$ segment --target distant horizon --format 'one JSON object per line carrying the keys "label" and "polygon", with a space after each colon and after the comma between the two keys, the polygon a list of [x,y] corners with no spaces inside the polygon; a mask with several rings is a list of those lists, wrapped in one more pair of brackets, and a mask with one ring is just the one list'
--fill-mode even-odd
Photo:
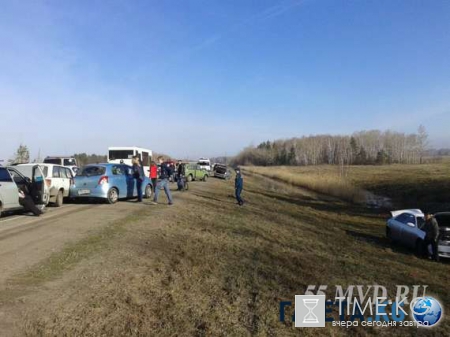
{"label": "distant horizon", "polygon": [[39,150],[44,154],[104,153],[110,144],[136,144],[179,157],[232,156],[247,146],[265,141],[319,134],[351,134],[354,130],[389,129],[412,134],[422,123],[429,132],[431,145],[437,148],[450,147],[450,64],[448,60],[450,53],[450,0],[410,1],[259,0],[202,1],[188,0],[177,3],[153,0],[121,1],[35,1],[4,1],[0,15],[0,134],[3,140],[0,159],[10,159],[21,142],[28,146],[35,157]]}
{"label": "distant horizon", "polygon": [[[267,139],[254,143],[243,146],[236,153],[232,154],[201,155],[196,156],[176,155],[168,152],[156,150],[150,147],[143,146],[138,144],[131,144],[120,145],[114,144],[107,147],[104,153],[99,152],[82,150],[71,153],[51,153],[47,154],[40,150],[41,154],[41,160],[48,156],[50,157],[55,156],[71,156],[84,153],[88,155],[103,155],[107,156],[107,149],[110,147],[136,147],[147,148],[154,153],[166,155],[175,158],[180,158],[192,160],[196,160],[202,157],[207,158],[230,157],[234,157],[246,148],[249,147],[255,147],[264,142],[271,141],[269,142],[288,140],[295,138],[309,137],[314,136],[346,136],[350,137],[359,132],[374,131],[387,132],[385,131],[399,132],[391,129],[382,130],[374,129],[369,129],[367,130],[357,130],[347,134],[339,134],[325,133],[304,135],[288,137],[283,137],[275,139]],[[8,157],[4,158],[0,157],[0,164],[2,161],[6,162],[11,159],[20,145],[24,145],[27,146],[30,152],[30,160],[32,161],[38,158],[39,150],[35,151],[31,149],[29,145],[25,144],[18,144],[15,151]],[[450,144],[442,146],[433,145],[433,143],[429,138],[429,144],[427,147],[427,151],[440,150],[445,150],[450,149]],[[413,132],[405,134],[415,134]]]}

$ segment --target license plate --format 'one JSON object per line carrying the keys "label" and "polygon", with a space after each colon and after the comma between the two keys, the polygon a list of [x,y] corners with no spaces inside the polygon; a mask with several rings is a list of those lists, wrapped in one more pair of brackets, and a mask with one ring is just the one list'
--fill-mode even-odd
{"label": "license plate", "polygon": [[86,189],[83,189],[78,191],[78,195],[83,195],[90,194],[90,190]]}

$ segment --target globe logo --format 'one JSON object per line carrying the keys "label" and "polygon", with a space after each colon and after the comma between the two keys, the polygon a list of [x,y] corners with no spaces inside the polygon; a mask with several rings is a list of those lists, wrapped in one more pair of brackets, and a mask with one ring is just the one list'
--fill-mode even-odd
{"label": "globe logo", "polygon": [[440,304],[437,300],[432,297],[426,296],[428,297],[419,297],[413,300],[410,305],[411,310],[414,320],[421,325],[430,327],[438,323],[442,315],[442,308]]}

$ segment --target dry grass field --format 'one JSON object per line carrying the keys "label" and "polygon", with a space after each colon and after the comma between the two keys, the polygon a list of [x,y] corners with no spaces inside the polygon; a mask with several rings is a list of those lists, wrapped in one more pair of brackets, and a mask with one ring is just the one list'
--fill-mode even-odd
{"label": "dry grass field", "polygon": [[[450,294],[448,287],[449,263],[434,263],[417,258],[410,250],[390,245],[384,237],[385,218],[376,211],[332,197],[302,189],[287,183],[246,171],[244,198],[249,202],[243,207],[237,206],[233,198],[233,182],[213,179],[207,182],[192,183],[189,191],[175,194],[175,206],[143,205],[135,215],[122,222],[112,222],[106,229],[93,233],[91,237],[69,245],[42,263],[11,279],[9,293],[0,293],[0,300],[11,304],[21,314],[17,326],[20,332],[29,336],[287,336],[307,335],[358,336],[384,335],[405,336],[419,333],[415,328],[360,328],[348,329],[328,326],[322,329],[295,329],[289,317],[294,308],[287,309],[287,322],[279,322],[279,301],[293,301],[296,294],[302,294],[308,285],[385,285],[391,293],[397,284],[427,284],[429,293],[438,296],[449,313]],[[371,188],[364,170],[385,168],[351,168],[348,179],[359,188]],[[420,329],[419,336],[442,336],[450,334],[450,319],[444,316],[444,322],[432,330]],[[387,182],[397,180],[380,173],[376,179]],[[304,168],[292,169],[295,174],[304,174]],[[398,175],[396,167],[391,167],[393,176]],[[332,170],[324,167],[318,170]]]}

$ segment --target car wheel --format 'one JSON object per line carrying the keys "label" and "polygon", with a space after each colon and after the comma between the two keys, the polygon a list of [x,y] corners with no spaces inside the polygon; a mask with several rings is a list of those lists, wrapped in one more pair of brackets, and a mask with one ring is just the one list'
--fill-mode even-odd
{"label": "car wheel", "polygon": [[151,198],[152,194],[152,189],[151,185],[147,185],[145,189],[144,197],[148,199]]}
{"label": "car wheel", "polygon": [[208,178],[208,175],[205,175],[203,179],[204,182],[206,182]]}
{"label": "car wheel", "polygon": [[190,176],[189,174],[187,178],[188,182],[192,182],[193,181],[193,177],[190,173]]}
{"label": "car wheel", "polygon": [[108,191],[107,196],[107,200],[109,204],[115,204],[118,200],[118,190],[116,188],[112,188]]}
{"label": "car wheel", "polygon": [[63,192],[61,191],[59,191],[56,197],[55,206],[57,207],[61,207],[63,204]]}

